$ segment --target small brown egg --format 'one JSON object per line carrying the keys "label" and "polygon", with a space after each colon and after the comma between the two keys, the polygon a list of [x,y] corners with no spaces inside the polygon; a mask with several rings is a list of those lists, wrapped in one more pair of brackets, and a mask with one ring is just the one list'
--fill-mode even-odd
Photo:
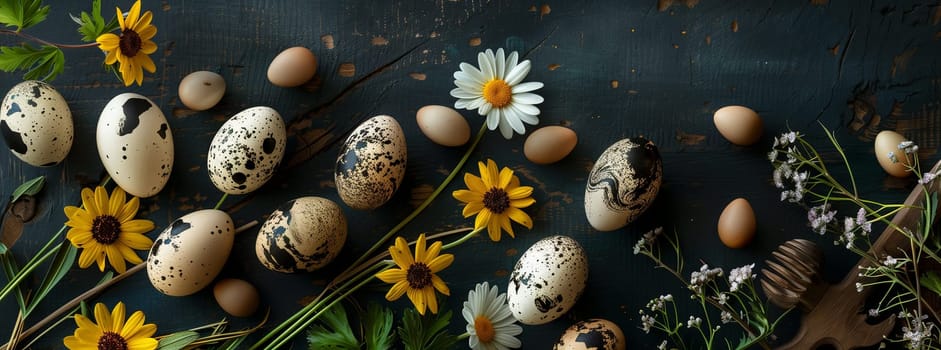
{"label": "small brown egg", "polygon": [[[909,176],[911,172],[908,167],[912,154],[905,154],[904,151],[899,149],[898,145],[902,142],[907,140],[904,136],[894,131],[888,130],[882,130],[876,137],[874,144],[875,153],[879,164],[889,175],[902,178]],[[897,161],[893,163],[889,156],[889,152],[893,153]]]}
{"label": "small brown egg", "polygon": [[566,329],[562,336],[552,349],[557,350],[626,350],[626,339],[621,329],[613,322],[603,319],[588,319],[579,322]]}
{"label": "small brown egg", "polygon": [[732,143],[737,145],[746,146],[756,143],[760,138],[763,132],[763,123],[759,115],[753,110],[747,107],[734,105],[723,107],[717,110],[714,115],[714,124],[722,136]]}
{"label": "small brown egg", "polygon": [[454,109],[445,106],[435,105],[429,105],[421,108],[417,111],[416,116],[417,123],[422,133],[432,141],[437,144],[450,147],[460,146],[466,144],[470,138],[470,128],[468,123],[464,117]]}
{"label": "small brown egg", "polygon": [[272,84],[282,87],[294,87],[299,86],[310,80],[315,75],[317,68],[317,58],[310,50],[305,47],[290,47],[278,54],[270,63],[267,73],[267,77]]}
{"label": "small brown egg", "polygon": [[736,198],[728,204],[722,212],[719,218],[717,228],[719,237],[723,244],[730,248],[741,248],[747,245],[751,241],[755,234],[756,228],[756,218],[751,205],[745,198]]}
{"label": "small brown egg", "polygon": [[550,164],[561,160],[571,153],[577,143],[577,136],[575,132],[568,128],[560,126],[548,126],[533,131],[527,138],[524,144],[524,155],[530,161],[536,164]]}
{"label": "small brown egg", "polygon": [[219,281],[214,285],[213,292],[215,299],[220,307],[229,314],[236,317],[246,317],[254,314],[259,305],[259,296],[258,292],[254,286],[244,280],[232,278],[228,278]]}
{"label": "small brown egg", "polygon": [[189,74],[181,80],[178,90],[180,100],[188,108],[195,111],[202,111],[214,107],[222,98],[226,89],[226,85],[222,76],[216,73],[208,71],[198,71]]}

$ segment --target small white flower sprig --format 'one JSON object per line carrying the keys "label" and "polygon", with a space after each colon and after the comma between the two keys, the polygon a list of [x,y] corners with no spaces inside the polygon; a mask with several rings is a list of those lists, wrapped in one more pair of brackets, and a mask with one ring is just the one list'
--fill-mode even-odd
{"label": "small white flower sprig", "polygon": [[[922,211],[922,219],[916,227],[898,227],[891,222],[893,216],[907,206],[903,204],[882,203],[861,197],[858,192],[853,170],[844,151],[830,130],[822,128],[841,160],[850,184],[845,186],[827,167],[827,161],[802,133],[790,131],[776,137],[768,158],[773,167],[772,181],[781,192],[781,200],[804,205],[809,208],[807,213],[808,225],[814,233],[831,236],[835,245],[841,245],[870,262],[867,266],[859,266],[860,282],[856,283],[857,292],[876,287],[885,292],[868,314],[874,317],[886,312],[898,312],[897,316],[905,322],[900,335],[885,340],[894,343],[903,343],[907,349],[935,349],[941,342],[941,331],[935,324],[939,314],[925,299],[928,293],[941,294],[941,274],[919,269],[928,260],[941,264],[941,239],[935,235],[932,229],[938,203],[937,195],[928,191],[927,186],[935,181],[941,170],[922,172],[919,164],[918,147],[913,141],[904,141],[897,145],[897,150],[884,155],[894,162],[902,162],[924,187],[925,201],[921,206],[908,208]],[[880,256],[869,252],[872,245],[872,223],[885,224],[904,236],[910,243],[896,254]],[[856,214],[838,221],[839,210],[848,207]]]}
{"label": "small white flower sprig", "polygon": [[[727,278],[723,278],[724,272],[722,268],[712,268],[707,264],[703,264],[698,271],[693,271],[687,281],[683,274],[684,261],[678,238],[663,234],[663,228],[658,228],[643,235],[634,246],[634,254],[644,255],[652,260],[656,268],[665,269],[682,283],[685,288],[691,292],[690,298],[699,302],[703,314],[689,316],[687,320],[680,317],[672,294],[666,294],[650,300],[644,309],[639,310],[641,324],[640,328],[646,333],[656,330],[665,334],[668,338],[659,345],[659,349],[666,349],[671,342],[681,349],[696,347],[686,343],[680,332],[684,329],[694,329],[702,338],[702,347],[712,349],[718,346],[735,344],[735,349],[744,349],[757,346],[766,349],[770,349],[767,339],[774,331],[779,322],[789,312],[786,311],[771,322],[764,302],[758,295],[753,282],[757,276],[752,272],[756,264],[748,264],[731,270]],[[720,336],[719,332],[725,324],[734,324],[744,332],[744,336],[736,335],[725,338]],[[675,258],[674,265],[668,265],[663,259],[660,241],[665,241]]]}

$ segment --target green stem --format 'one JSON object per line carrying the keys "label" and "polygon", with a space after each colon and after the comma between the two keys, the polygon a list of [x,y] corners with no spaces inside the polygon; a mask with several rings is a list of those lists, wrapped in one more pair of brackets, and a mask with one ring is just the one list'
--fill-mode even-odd
{"label": "green stem", "polygon": [[218,210],[221,206],[223,202],[227,199],[228,195],[228,193],[224,193],[223,195],[214,207],[213,209]]}
{"label": "green stem", "polygon": [[48,259],[55,255],[56,251],[52,250],[45,253],[37,259],[32,260],[25,266],[19,272],[16,276],[14,276],[0,292],[0,300],[4,299],[11,292],[32,272]]}
{"label": "green stem", "polygon": [[484,229],[483,227],[472,231],[467,234],[459,239],[447,244],[442,246],[442,251],[450,249],[460,245],[472,238],[478,233]]}
{"label": "green stem", "polygon": [[60,48],[81,48],[96,47],[100,45],[96,42],[94,42],[83,44],[63,44],[51,42],[19,31],[10,30],[6,29],[0,29],[0,34],[12,35],[17,36],[41,44],[55,47]]}

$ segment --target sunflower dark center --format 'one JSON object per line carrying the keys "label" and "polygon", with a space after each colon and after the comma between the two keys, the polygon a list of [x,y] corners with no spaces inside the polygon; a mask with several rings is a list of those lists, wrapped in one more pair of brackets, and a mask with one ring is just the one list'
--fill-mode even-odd
{"label": "sunflower dark center", "polygon": [[119,238],[120,234],[121,224],[118,219],[110,215],[100,215],[94,219],[91,230],[93,238],[98,242],[102,244],[110,244],[115,242]]}
{"label": "sunflower dark center", "polygon": [[421,262],[417,262],[408,267],[406,279],[409,284],[409,287],[413,289],[422,289],[432,284],[432,271],[427,265]]}
{"label": "sunflower dark center", "polygon": [[142,42],[141,38],[138,33],[133,30],[129,29],[125,29],[120,37],[119,42],[119,46],[120,50],[123,55],[129,57],[135,57],[142,47]]}
{"label": "sunflower dark center", "polygon": [[510,199],[507,192],[503,189],[494,187],[492,188],[484,194],[483,202],[484,206],[492,212],[498,214],[502,213],[510,207]]}
{"label": "sunflower dark center", "polygon": [[128,350],[128,345],[126,341],[123,337],[116,333],[108,331],[102,334],[98,341],[97,348],[100,350]]}

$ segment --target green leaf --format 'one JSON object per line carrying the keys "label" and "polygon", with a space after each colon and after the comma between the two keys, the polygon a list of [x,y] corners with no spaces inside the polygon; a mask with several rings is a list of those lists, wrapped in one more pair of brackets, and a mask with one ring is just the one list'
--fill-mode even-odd
{"label": "green leaf", "polygon": [[15,27],[17,32],[32,26],[41,22],[45,19],[51,7],[42,5],[41,0],[0,0],[0,23],[10,27]]}
{"label": "green leaf", "polygon": [[162,350],[180,350],[184,348],[195,341],[200,337],[199,333],[192,331],[182,331],[174,333],[162,338],[159,340],[157,349]]}
{"label": "green leaf", "polygon": [[39,176],[22,184],[15,189],[11,195],[10,203],[16,202],[21,196],[25,195],[34,196],[39,193],[42,189],[44,185],[45,181],[45,176]]}
{"label": "green leaf", "polygon": [[321,322],[313,325],[309,331],[307,339],[310,349],[359,349],[360,345],[359,341],[355,336],[350,326],[344,307],[338,303],[326,311],[321,318]]}
{"label": "green leaf", "polygon": [[82,12],[79,17],[70,14],[73,20],[79,24],[78,32],[82,35],[82,40],[86,42],[94,42],[102,34],[111,32],[119,28],[116,17],[106,23],[101,14],[101,0],[93,0],[91,13],[86,12]]}
{"label": "green leaf", "polygon": [[248,336],[248,334],[236,338],[230,339],[216,347],[217,350],[234,350],[238,349],[241,344]]}
{"label": "green leaf", "polygon": [[366,350],[385,350],[392,349],[395,336],[393,332],[393,324],[394,320],[392,311],[375,303],[371,303],[367,309],[365,320],[364,341],[366,346]]}
{"label": "green leaf", "polygon": [[937,294],[941,295],[941,275],[940,275],[934,271],[926,271],[928,272],[923,272],[919,280],[921,286]]}
{"label": "green leaf", "polygon": [[[13,279],[19,272],[19,268],[13,258],[12,254],[4,254],[0,256],[0,264],[8,280]],[[17,302],[24,317],[26,316],[27,306],[26,301],[19,286],[16,286],[14,290]]]}
{"label": "green leaf", "polygon": [[45,44],[37,49],[25,43],[20,46],[6,46],[0,47],[0,70],[7,72],[11,72],[17,70],[27,70],[22,79],[29,80],[52,80],[64,70],[64,54],[59,48]]}
{"label": "green leaf", "polygon": [[0,255],[6,254],[7,250],[8,252],[8,247],[4,244],[1,241],[0,243]]}
{"label": "green leaf", "polygon": [[40,286],[36,292],[36,296],[30,300],[30,304],[23,315],[29,315],[35,308],[56,286],[70,270],[76,260],[77,252],[77,248],[73,246],[70,242],[66,241],[60,244],[59,250],[53,260],[48,271],[44,277]]}
{"label": "green leaf", "polygon": [[404,312],[402,320],[402,326],[398,327],[398,332],[404,346],[405,350],[444,349],[451,349],[458,341],[457,337],[447,333],[446,329],[451,320],[451,312],[449,311],[436,315],[430,314],[425,316],[421,316],[413,309],[409,308]]}

